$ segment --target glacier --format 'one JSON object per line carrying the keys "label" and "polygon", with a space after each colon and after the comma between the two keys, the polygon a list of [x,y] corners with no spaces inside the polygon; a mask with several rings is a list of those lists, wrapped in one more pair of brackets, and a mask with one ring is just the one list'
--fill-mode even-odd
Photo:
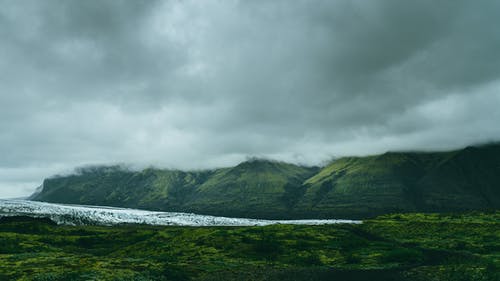
{"label": "glacier", "polygon": [[271,220],[240,218],[236,218],[202,215],[190,213],[149,211],[145,210],[112,207],[60,204],[42,202],[16,199],[0,199],[0,217],[5,216],[28,216],[33,217],[48,218],[61,225],[101,225],[134,224],[161,225],[192,226],[263,226],[275,224],[318,225],[346,223],[351,224],[358,224],[363,222],[357,220],[339,219],[314,219],[292,220]]}

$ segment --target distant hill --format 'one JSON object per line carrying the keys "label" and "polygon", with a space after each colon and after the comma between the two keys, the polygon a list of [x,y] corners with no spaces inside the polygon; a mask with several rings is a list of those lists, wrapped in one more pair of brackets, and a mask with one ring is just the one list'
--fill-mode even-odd
{"label": "distant hill", "polygon": [[384,154],[364,157],[347,157],[336,160],[324,167],[306,167],[270,160],[250,160],[234,167],[202,171],[189,171],[167,170],[149,168],[139,172],[126,170],[118,166],[83,168],[73,175],[52,177],[44,181],[42,190],[32,196],[33,200],[52,202],[139,208],[154,210],[193,212],[204,214],[244,217],[282,219],[293,218],[365,218],[387,213],[400,212],[448,212],[468,210],[500,209],[500,144],[490,144],[453,151],[425,153],[421,152],[389,152]]}

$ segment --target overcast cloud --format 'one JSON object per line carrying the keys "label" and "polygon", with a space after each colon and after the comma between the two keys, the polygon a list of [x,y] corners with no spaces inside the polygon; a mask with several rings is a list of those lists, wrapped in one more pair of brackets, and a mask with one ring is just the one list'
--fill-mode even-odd
{"label": "overcast cloud", "polygon": [[185,169],[209,168],[236,164],[249,156],[266,157],[303,164],[317,164],[336,156],[373,154],[389,150],[450,149],[480,142],[500,140],[500,1],[421,1],[352,1],[287,1],[223,1],[175,0],[171,1],[65,0],[0,0],[0,197],[26,196],[49,175],[67,172],[80,165],[123,163]]}

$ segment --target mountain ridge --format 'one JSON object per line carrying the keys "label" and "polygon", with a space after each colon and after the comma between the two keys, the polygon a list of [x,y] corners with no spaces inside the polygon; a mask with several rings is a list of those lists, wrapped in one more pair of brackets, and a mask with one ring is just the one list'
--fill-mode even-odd
{"label": "mountain ridge", "polygon": [[278,219],[311,218],[367,218],[382,214],[398,212],[446,212],[491,209],[500,209],[500,143],[493,143],[479,146],[469,146],[463,149],[440,152],[387,152],[382,154],[360,157],[344,157],[337,159],[322,167],[309,167],[266,159],[251,159],[232,167],[207,170],[188,171],[148,168],[141,171],[131,171],[116,166],[94,167],[79,170],[78,174],[48,178],[44,181],[42,190],[32,196],[33,200],[60,203],[113,206],[177,212],[193,212],[203,214],[221,216]]}

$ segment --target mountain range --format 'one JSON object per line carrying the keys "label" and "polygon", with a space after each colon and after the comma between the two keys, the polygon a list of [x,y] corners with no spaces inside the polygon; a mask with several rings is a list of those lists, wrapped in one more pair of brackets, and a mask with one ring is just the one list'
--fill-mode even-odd
{"label": "mountain range", "polygon": [[56,176],[45,179],[42,186],[30,199],[55,203],[64,203],[124,207],[163,211],[186,212],[222,216],[273,219],[334,218],[362,219],[388,213],[413,212],[454,212],[458,211],[496,209],[500,208],[500,142],[444,152],[388,152],[383,154],[363,157],[346,157],[337,159],[323,167],[308,167],[271,160],[253,159],[228,168],[196,171],[188,171],[148,168],[141,171],[134,171],[118,166],[100,166],[80,168],[72,175]]}

